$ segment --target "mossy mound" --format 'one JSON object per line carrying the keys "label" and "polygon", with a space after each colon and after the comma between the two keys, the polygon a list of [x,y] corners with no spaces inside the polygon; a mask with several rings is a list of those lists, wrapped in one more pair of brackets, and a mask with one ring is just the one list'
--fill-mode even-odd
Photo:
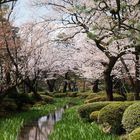
{"label": "mossy mound", "polygon": [[86,100],[90,99],[100,96],[105,96],[106,95],[105,92],[102,91],[97,93],[92,93],[88,95],[86,99],[88,99]]}
{"label": "mossy mound", "polygon": [[7,112],[8,110],[10,112],[17,111],[18,107],[15,101],[15,100],[9,98],[5,98],[7,99],[4,99],[0,105],[0,106],[2,110]]}
{"label": "mossy mound", "polygon": [[127,133],[129,133],[133,131],[135,129],[140,126],[140,102],[136,102],[138,103],[135,103],[128,107],[125,111],[123,115],[122,122],[123,126]]}
{"label": "mossy mound", "polygon": [[54,101],[53,97],[52,97],[48,95],[41,95],[42,100],[47,103],[53,103]]}
{"label": "mossy mound", "polygon": [[54,93],[54,95],[53,96],[57,98],[66,97],[67,97],[67,93]]}
{"label": "mossy mound", "polygon": [[129,140],[140,140],[140,127],[137,128],[130,133],[129,136]]}
{"label": "mossy mound", "polygon": [[77,97],[77,94],[79,93],[75,92],[71,92],[66,95],[69,97]]}
{"label": "mossy mound", "polygon": [[83,105],[78,108],[78,112],[81,118],[82,118],[88,121],[90,120],[90,114],[94,111],[98,111],[102,108],[111,103],[112,102],[97,102],[95,103],[91,103]]}
{"label": "mossy mound", "polygon": [[82,99],[84,99],[91,95],[93,93],[87,92],[82,92],[84,93],[79,93],[76,95]]}
{"label": "mossy mound", "polygon": [[90,116],[90,120],[92,121],[96,121],[97,123],[98,119],[98,118],[100,111],[95,111],[91,113]]}
{"label": "mossy mound", "polygon": [[109,133],[120,134],[124,132],[124,130],[122,126],[122,122],[121,124],[123,114],[126,108],[133,104],[132,102],[120,102],[116,103],[113,103],[106,106],[100,110],[99,117],[99,123],[101,123],[103,127],[103,130]]}
{"label": "mossy mound", "polygon": [[[98,94],[96,95],[89,96],[87,100],[86,99],[84,103],[90,103],[102,101],[107,101],[107,99],[106,95],[103,94],[99,95]],[[126,99],[121,95],[117,94],[113,94],[114,100],[115,101],[123,101]],[[89,98],[90,96],[90,100]]]}

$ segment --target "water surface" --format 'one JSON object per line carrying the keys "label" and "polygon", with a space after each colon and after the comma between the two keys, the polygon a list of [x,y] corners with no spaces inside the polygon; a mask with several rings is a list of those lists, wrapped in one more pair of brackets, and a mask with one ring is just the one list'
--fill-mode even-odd
{"label": "water surface", "polygon": [[68,105],[63,108],[61,108],[52,113],[48,114],[50,115],[44,116],[42,117],[37,120],[38,121],[34,121],[31,123],[27,124],[21,129],[20,134],[18,140],[48,140],[48,135],[53,131],[54,125],[56,122],[62,119],[62,114],[63,114],[65,109],[68,108]]}

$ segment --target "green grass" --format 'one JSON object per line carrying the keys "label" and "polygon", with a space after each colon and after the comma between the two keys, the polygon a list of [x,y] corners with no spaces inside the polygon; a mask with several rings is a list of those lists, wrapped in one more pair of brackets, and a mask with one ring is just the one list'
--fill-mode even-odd
{"label": "green grass", "polygon": [[56,124],[53,133],[49,136],[49,140],[118,140],[118,138],[112,135],[108,135],[104,133],[100,130],[98,125],[94,123],[91,123],[93,124],[83,122],[78,116],[77,109],[78,108],[74,107],[69,109],[64,113],[63,119]]}
{"label": "green grass", "polygon": [[48,114],[48,113],[53,111],[56,110],[56,107],[59,108],[63,106],[69,102],[71,102],[71,99],[74,103],[75,102],[79,103],[82,102],[77,99],[74,99],[74,102],[73,99],[69,98],[64,98],[66,99],[56,99],[56,102],[53,104],[49,104],[42,106],[38,106],[34,107],[30,110],[26,112],[19,113],[11,116],[12,117],[2,118],[0,120],[0,140],[15,140],[17,139],[20,128],[24,125],[23,124],[31,122],[31,121],[36,119],[40,117],[41,116]]}

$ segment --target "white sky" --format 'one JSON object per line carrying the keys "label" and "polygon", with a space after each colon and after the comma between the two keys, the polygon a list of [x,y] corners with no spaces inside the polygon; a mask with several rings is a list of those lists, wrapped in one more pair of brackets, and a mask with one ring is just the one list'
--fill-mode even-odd
{"label": "white sky", "polygon": [[30,21],[36,19],[36,20],[43,16],[43,14],[47,13],[46,12],[46,9],[38,8],[34,8],[36,7],[31,6],[31,0],[30,1],[28,0],[18,0],[18,1],[14,10],[15,22],[16,26],[20,26],[22,24],[28,22],[26,21]]}

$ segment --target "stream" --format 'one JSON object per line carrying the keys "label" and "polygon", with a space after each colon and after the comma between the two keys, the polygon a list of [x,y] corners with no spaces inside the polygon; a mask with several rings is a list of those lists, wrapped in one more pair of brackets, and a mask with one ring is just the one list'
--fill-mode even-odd
{"label": "stream", "polygon": [[38,120],[34,121],[31,123],[24,125],[23,129],[22,127],[18,138],[18,140],[48,140],[48,135],[53,131],[54,125],[57,122],[62,119],[62,114],[64,113],[65,109],[66,109],[70,106],[66,105],[65,107],[58,109],[56,111],[45,116],[40,117]]}

